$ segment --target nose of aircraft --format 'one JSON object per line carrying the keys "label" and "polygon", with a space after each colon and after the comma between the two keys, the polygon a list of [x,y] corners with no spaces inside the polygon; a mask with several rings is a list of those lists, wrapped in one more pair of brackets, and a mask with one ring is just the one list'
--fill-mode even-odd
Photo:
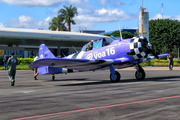
{"label": "nose of aircraft", "polygon": [[148,54],[152,53],[158,60],[159,58],[157,54],[156,54],[152,48],[152,46],[147,40],[145,37],[135,37],[131,39],[130,44],[130,52],[127,53],[127,55],[131,55],[135,58],[134,59],[138,60],[139,59],[143,59],[147,57],[148,55]]}

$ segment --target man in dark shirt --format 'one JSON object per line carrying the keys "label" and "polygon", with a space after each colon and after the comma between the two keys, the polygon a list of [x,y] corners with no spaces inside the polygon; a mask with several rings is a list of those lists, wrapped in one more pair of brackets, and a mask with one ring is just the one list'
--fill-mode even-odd
{"label": "man in dark shirt", "polygon": [[15,82],[16,66],[17,64],[18,66],[18,61],[16,57],[14,57],[14,53],[12,53],[10,58],[8,60],[7,65],[9,65],[8,75],[11,82],[11,86],[14,86]]}
{"label": "man in dark shirt", "polygon": [[169,56],[167,56],[167,57],[169,61],[169,70],[173,70],[173,59],[174,57],[171,50],[170,49]]}

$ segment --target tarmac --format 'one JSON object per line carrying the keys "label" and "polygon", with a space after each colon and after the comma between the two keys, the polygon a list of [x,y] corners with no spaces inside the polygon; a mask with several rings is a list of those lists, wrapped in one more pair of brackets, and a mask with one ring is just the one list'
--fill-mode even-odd
{"label": "tarmac", "polygon": [[[169,67],[158,67],[150,66],[146,66],[148,67],[143,67],[144,70],[169,70]],[[130,67],[122,69],[123,70],[134,70],[134,67]],[[180,70],[180,67],[173,67],[173,70]]]}
{"label": "tarmac", "polygon": [[143,67],[146,73],[146,78],[142,81],[137,81],[135,78],[135,69],[132,67],[118,70],[121,75],[121,81],[117,83],[112,83],[109,78],[109,70],[90,72],[84,72],[67,74],[57,74],[54,82],[51,75],[39,75],[37,80],[33,80],[33,70],[17,70],[15,86],[10,86],[10,82],[7,75],[7,70],[1,70],[0,73],[0,111],[0,120],[153,120],[179,120],[180,118],[180,67],[174,67],[173,71],[169,71],[169,67]]}
{"label": "tarmac", "polygon": [[[169,68],[167,67],[160,67],[150,66],[146,66],[148,67],[143,67],[144,70],[169,70]],[[133,67],[127,67],[129,68],[118,69],[121,70],[135,70],[135,68]],[[180,67],[173,67],[173,70],[180,70]],[[4,70],[0,70],[0,72],[2,71]]]}

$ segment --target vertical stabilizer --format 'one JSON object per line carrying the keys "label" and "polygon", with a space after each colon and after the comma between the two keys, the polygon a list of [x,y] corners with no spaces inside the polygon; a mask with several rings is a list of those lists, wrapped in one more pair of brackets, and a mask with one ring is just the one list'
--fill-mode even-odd
{"label": "vertical stabilizer", "polygon": [[41,44],[39,47],[39,57],[40,59],[45,58],[55,58],[55,57],[51,51],[49,50],[45,44]]}

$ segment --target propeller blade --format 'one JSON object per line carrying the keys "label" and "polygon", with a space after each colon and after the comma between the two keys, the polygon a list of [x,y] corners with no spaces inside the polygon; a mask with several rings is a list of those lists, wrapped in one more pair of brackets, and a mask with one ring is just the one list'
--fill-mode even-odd
{"label": "propeller blade", "polygon": [[156,53],[155,53],[153,49],[149,49],[152,54],[158,59],[160,59]]}

